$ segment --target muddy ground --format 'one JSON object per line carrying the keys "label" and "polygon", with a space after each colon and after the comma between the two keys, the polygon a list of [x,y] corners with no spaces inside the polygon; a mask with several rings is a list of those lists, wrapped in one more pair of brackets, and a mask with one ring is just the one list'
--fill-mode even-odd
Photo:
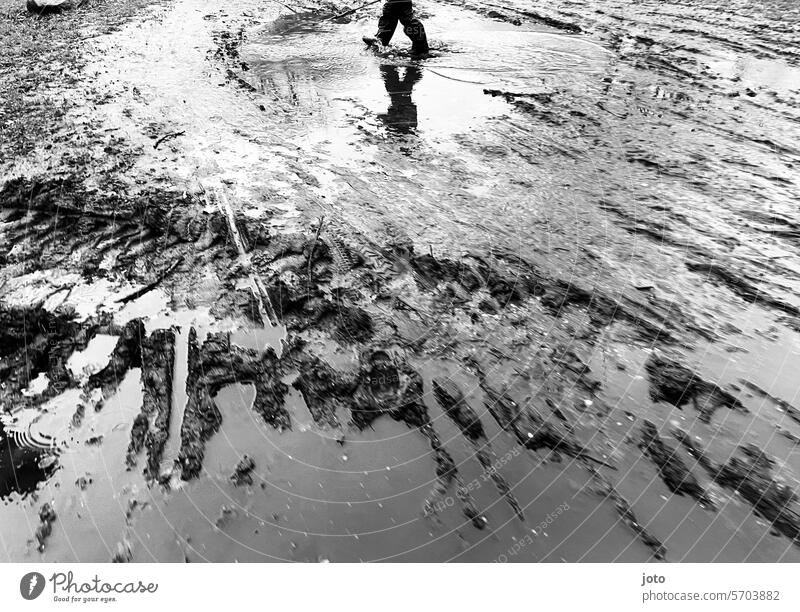
{"label": "muddy ground", "polygon": [[339,19],[343,3],[244,1],[229,6],[206,0],[87,2],[75,11],[51,16],[29,15],[17,0],[0,0],[0,559],[7,561],[799,561],[800,555],[798,484],[800,429],[800,217],[797,198],[800,131],[800,8],[792,1],[722,2],[718,0],[418,2],[433,48],[432,57],[413,61],[401,32],[383,56],[364,49],[359,36],[374,29],[376,6]]}

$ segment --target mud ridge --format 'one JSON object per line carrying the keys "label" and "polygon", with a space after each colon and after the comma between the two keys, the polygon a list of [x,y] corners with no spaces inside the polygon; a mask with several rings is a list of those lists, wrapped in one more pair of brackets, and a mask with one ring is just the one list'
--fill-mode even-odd
{"label": "mud ridge", "polygon": [[[81,265],[83,274],[88,278],[105,274],[100,265],[104,257],[113,253],[117,269],[137,270],[137,258],[150,257],[154,268],[163,268],[163,257],[180,245],[191,244],[201,253],[215,245],[224,246],[230,242],[226,221],[219,211],[207,212],[199,200],[183,192],[148,188],[132,196],[117,190],[106,192],[85,187],[86,178],[77,173],[61,179],[17,178],[7,181],[0,190],[0,206],[4,221],[25,221],[5,229],[9,250],[14,243],[26,244],[28,249],[12,256],[0,246],[0,260],[10,264],[25,264],[36,269],[49,269],[61,265],[68,254],[82,251]],[[172,269],[168,267],[154,275],[158,283]],[[177,249],[171,260],[177,262],[183,253]]]}
{"label": "mud ridge", "polygon": [[723,285],[740,298],[748,303],[761,305],[768,308],[774,309],[794,317],[800,317],[800,309],[763,291],[745,279],[741,273],[737,274],[720,264],[709,262],[687,262],[686,267],[691,271],[704,274],[707,281]]}
{"label": "mud ridge", "polygon": [[553,28],[571,33],[580,33],[582,30],[580,26],[573,22],[566,21],[562,19],[531,10],[525,10],[512,7],[485,2],[480,2],[476,4],[462,1],[455,2],[452,0],[447,0],[448,3],[455,4],[491,18],[508,22],[517,25],[521,23],[520,16],[524,17]]}

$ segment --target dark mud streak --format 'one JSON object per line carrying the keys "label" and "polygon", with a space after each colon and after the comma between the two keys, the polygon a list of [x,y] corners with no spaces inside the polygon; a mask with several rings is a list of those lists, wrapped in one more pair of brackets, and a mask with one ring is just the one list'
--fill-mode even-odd
{"label": "dark mud streak", "polygon": [[481,388],[485,395],[484,403],[490,413],[503,430],[513,434],[521,446],[533,451],[547,449],[554,453],[562,453],[568,456],[608,467],[612,467],[604,461],[593,456],[591,452],[578,442],[572,432],[566,427],[550,419],[546,419],[531,404],[524,409],[505,391],[498,391],[488,382],[482,369],[473,362],[471,366],[477,371]]}
{"label": "dark mud streak", "polygon": [[663,401],[680,408],[690,402],[700,414],[700,419],[708,424],[718,408],[728,408],[745,414],[749,412],[739,399],[714,384],[704,380],[691,370],[668,358],[654,353],[645,364],[645,368],[649,376],[650,382],[650,396],[653,401]]}
{"label": "dark mud streak", "polygon": [[[692,332],[710,341],[716,339],[713,333],[699,326],[681,312],[677,304],[650,296],[646,298],[628,293],[616,298],[606,294],[600,287],[585,287],[576,279],[564,279],[552,276],[530,261],[504,249],[494,249],[489,257],[474,252],[460,260],[415,254],[411,244],[390,250],[374,245],[367,239],[361,244],[355,241],[361,236],[353,231],[350,239],[337,236],[334,253],[343,252],[349,255],[337,257],[337,261],[345,260],[350,268],[357,268],[380,292],[380,287],[404,273],[410,273],[421,291],[429,293],[445,287],[448,303],[457,305],[482,291],[488,292],[494,302],[486,311],[493,314],[513,304],[520,304],[535,298],[555,317],[562,315],[562,310],[569,306],[586,309],[597,328],[619,321],[627,323],[646,341],[674,342]],[[280,291],[273,298],[291,315],[305,306],[316,295],[300,285],[293,289],[282,282],[277,285]],[[350,253],[358,253],[358,262],[351,263]],[[403,303],[397,300],[394,307],[398,309]]]}
{"label": "dark mud streak", "polygon": [[687,239],[676,238],[673,227],[665,220],[658,222],[648,210],[630,212],[621,204],[607,200],[603,200],[599,202],[601,209],[618,217],[621,222],[617,225],[634,236],[642,235],[652,240],[659,245],[669,246],[683,251],[694,247]]}
{"label": "dark mud streak", "polygon": [[359,357],[359,370],[352,394],[353,400],[351,411],[352,422],[359,428],[370,426],[374,420],[385,414],[413,428],[422,427],[430,422],[427,410],[422,400],[423,394],[423,382],[418,372],[402,359],[398,361],[396,357],[388,351],[378,348],[364,349]]}
{"label": "dark mud streak", "polygon": [[148,451],[145,475],[150,478],[159,477],[161,458],[169,435],[169,427],[172,413],[173,381],[175,354],[175,332],[171,330],[155,330],[143,345],[141,378],[143,389],[142,415],[146,415],[148,422],[148,430],[144,443]]}
{"label": "dark mud streak", "polygon": [[459,428],[464,436],[474,443],[486,439],[485,433],[481,422],[477,414],[467,403],[462,392],[450,379],[437,378],[433,380],[434,396],[447,415]]}
{"label": "dark mud streak", "polygon": [[663,543],[643,526],[636,517],[629,503],[616,489],[608,479],[592,466],[586,467],[592,474],[597,487],[597,492],[613,502],[618,515],[624,524],[634,532],[642,543],[650,549],[654,558],[658,560],[666,560],[667,549]]}
{"label": "dark mud streak", "polygon": [[362,299],[355,287],[344,289],[330,288],[330,280],[338,267],[327,242],[298,235],[276,236],[265,250],[259,253],[258,260],[279,268],[266,279],[268,296],[283,324],[293,331],[299,332],[311,327],[325,329],[341,344],[365,343],[374,333],[374,324],[369,314],[352,302]]}
{"label": "dark mud streak", "polygon": [[675,430],[673,434],[711,475],[718,484],[740,494],[743,499],[750,503],[757,514],[772,524],[776,531],[790,539],[795,545],[800,546],[800,511],[797,494],[789,485],[776,481],[771,473],[776,463],[766,453],[753,444],[738,447],[738,455],[731,456],[725,464],[716,465],[698,441],[692,439],[686,432]]}
{"label": "dark mud streak", "polygon": [[740,447],[741,457],[733,457],[719,469],[715,479],[721,485],[737,491],[752,505],[757,513],[770,522],[779,532],[792,540],[796,545],[800,546],[800,513],[798,512],[797,495],[788,485],[779,483],[773,479],[771,472],[774,462],[755,446]]}
{"label": "dark mud streak", "polygon": [[676,449],[667,445],[658,434],[658,430],[652,422],[645,421],[642,428],[639,446],[644,453],[648,456],[658,469],[659,474],[664,482],[671,491],[679,495],[687,495],[695,499],[702,505],[710,509],[714,508],[713,502],[706,492],[677,453]]}
{"label": "dark mud streak", "polygon": [[493,249],[492,254],[496,263],[475,252],[459,261],[427,255],[415,256],[410,245],[403,253],[393,254],[392,260],[409,266],[421,291],[432,291],[441,283],[450,283],[458,286],[463,293],[469,296],[481,289],[486,289],[495,300],[498,310],[536,297],[553,316],[560,316],[566,306],[585,308],[597,326],[605,326],[616,320],[627,322],[646,340],[675,341],[675,336],[688,330],[712,340],[714,336],[684,316],[676,304],[651,298],[648,303],[629,294],[617,299],[604,293],[599,287],[585,288],[575,279],[566,280],[548,275],[539,267],[516,254],[503,249]]}
{"label": "dark mud streak", "polygon": [[432,383],[435,398],[447,415],[459,428],[462,434],[471,441],[475,450],[475,454],[484,472],[493,482],[498,491],[503,497],[521,521],[525,520],[523,510],[511,491],[511,487],[500,473],[492,458],[495,456],[490,443],[487,439],[478,415],[468,404],[462,391],[450,379],[435,378]]}
{"label": "dark mud streak", "polygon": [[666,557],[666,547],[639,522],[628,502],[599,470],[596,465],[613,467],[591,455],[576,439],[570,431],[554,422],[545,420],[532,406],[523,410],[506,391],[498,392],[489,384],[481,368],[472,363],[472,367],[477,370],[481,387],[485,394],[485,402],[488,410],[503,429],[513,434],[519,443],[529,450],[536,451],[546,448],[555,453],[562,453],[580,460],[592,476],[597,486],[597,492],[613,502],[617,513],[621,520],[653,554],[654,558],[663,561]]}
{"label": "dark mud streak", "polygon": [[444,447],[434,428],[423,400],[423,378],[403,360],[398,361],[386,351],[379,349],[367,349],[360,355],[360,366],[352,395],[351,417],[354,425],[361,429],[371,426],[372,422],[383,415],[387,415],[391,418],[419,431],[428,441],[432,450],[435,465],[436,481],[423,506],[426,516],[436,516],[438,505],[444,502],[447,491],[454,487],[463,513],[477,529],[483,529],[487,523],[486,518],[480,513],[451,456]]}
{"label": "dark mud streak", "polygon": [[253,409],[268,423],[280,431],[291,428],[290,416],[285,406],[285,397],[288,391],[288,387],[281,379],[285,372],[284,366],[275,354],[273,350],[269,349],[259,359],[256,366],[247,379],[255,384],[256,392]]}
{"label": "dark mud streak", "polygon": [[205,448],[205,442],[218,431],[223,418],[212,397],[204,378],[205,374],[196,328],[190,328],[188,340],[188,361],[186,387],[187,397],[181,428],[181,446],[176,464],[181,468],[181,479],[188,480],[197,477],[201,471]]}

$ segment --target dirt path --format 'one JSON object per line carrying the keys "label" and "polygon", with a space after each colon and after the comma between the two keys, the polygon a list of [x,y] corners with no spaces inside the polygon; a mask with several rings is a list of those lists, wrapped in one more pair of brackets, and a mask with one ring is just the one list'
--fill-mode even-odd
{"label": "dirt path", "polygon": [[800,340],[797,186],[800,52],[788,26],[800,17],[789,2],[718,6],[714,2],[580,3],[425,3],[419,5],[435,54],[421,63],[409,60],[401,34],[394,53],[380,58],[362,48],[358,37],[373,26],[374,10],[340,21],[326,19],[342,7],[311,3],[297,15],[272,2],[248,0],[231,9],[206,0],[116,7],[97,2],[71,14],[40,20],[1,4],[0,39],[16,41],[15,54],[3,60],[0,165],[0,506],[0,558],[11,560],[414,560],[800,560],[796,490]]}

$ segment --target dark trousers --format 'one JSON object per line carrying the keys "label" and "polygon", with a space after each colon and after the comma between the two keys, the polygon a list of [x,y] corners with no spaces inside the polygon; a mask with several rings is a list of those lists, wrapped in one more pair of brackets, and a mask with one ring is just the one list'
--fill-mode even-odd
{"label": "dark trousers", "polygon": [[412,52],[419,53],[425,53],[429,50],[424,25],[415,17],[411,0],[387,0],[383,7],[382,15],[379,19],[377,37],[383,45],[388,45],[399,22],[404,26],[403,31],[412,42]]}

